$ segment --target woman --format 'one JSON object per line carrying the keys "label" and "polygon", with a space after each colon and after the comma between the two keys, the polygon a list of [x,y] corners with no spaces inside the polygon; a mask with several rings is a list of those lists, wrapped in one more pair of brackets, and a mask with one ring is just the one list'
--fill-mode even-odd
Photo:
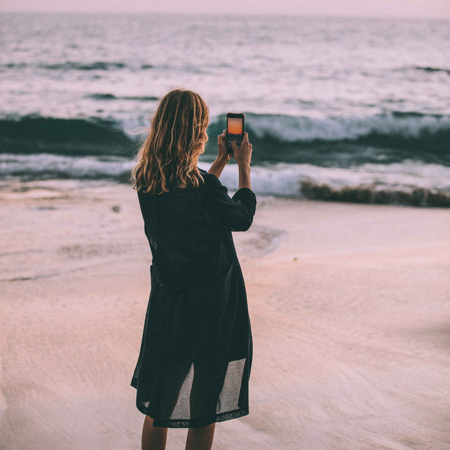
{"label": "woman", "polygon": [[161,450],[165,448],[168,428],[189,428],[186,449],[211,449],[216,422],[234,419],[249,414],[248,399],[248,386],[252,361],[253,345],[244,281],[232,238],[232,231],[245,231],[251,226],[256,206],[256,197],[251,189],[250,166],[252,148],[246,132],[239,149],[233,141],[233,155],[239,168],[239,189],[231,198],[219,180],[222,171],[230,158],[226,148],[226,131],[218,136],[218,155],[208,172],[197,168],[198,157],[205,151],[209,111],[199,94],[177,88],[163,97],[152,121],[150,132],[138,153],[138,162],[132,173],[152,255],[150,271],[151,289],[139,356],[131,384],[137,391],[136,406],[145,416],[142,440],[142,450]]}

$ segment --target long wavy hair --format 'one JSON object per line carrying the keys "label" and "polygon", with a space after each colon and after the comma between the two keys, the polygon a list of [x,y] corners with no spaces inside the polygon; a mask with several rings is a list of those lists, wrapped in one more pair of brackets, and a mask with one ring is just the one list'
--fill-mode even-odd
{"label": "long wavy hair", "polygon": [[197,93],[184,89],[174,89],[166,94],[161,100],[154,116],[151,121],[150,131],[137,153],[137,164],[132,170],[133,189],[140,190],[144,192],[160,194],[167,192],[174,188],[185,188],[189,186],[197,187],[204,181],[197,167],[198,156],[205,151],[205,145],[208,139],[206,131],[209,121],[209,110],[203,99]]}

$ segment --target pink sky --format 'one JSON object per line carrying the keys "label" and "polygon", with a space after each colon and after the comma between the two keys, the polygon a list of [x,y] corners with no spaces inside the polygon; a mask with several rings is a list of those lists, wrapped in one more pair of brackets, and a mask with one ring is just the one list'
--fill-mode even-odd
{"label": "pink sky", "polygon": [[98,0],[94,2],[88,0],[0,0],[0,11],[40,12],[106,12],[110,13],[127,12],[135,13],[144,12],[199,13],[217,14],[231,12],[237,14],[272,14],[305,15],[350,16],[393,17],[450,19],[450,0],[305,0],[178,0]]}

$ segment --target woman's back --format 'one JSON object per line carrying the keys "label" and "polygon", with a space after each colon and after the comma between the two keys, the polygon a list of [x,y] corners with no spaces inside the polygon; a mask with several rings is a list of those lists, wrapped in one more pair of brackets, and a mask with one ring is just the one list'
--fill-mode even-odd
{"label": "woman's back", "polygon": [[230,198],[226,189],[215,176],[199,169],[205,181],[197,188],[190,187],[182,189],[174,189],[161,195],[138,192],[140,205],[145,225],[145,232],[149,242],[153,257],[153,263],[170,284],[186,284],[193,280],[196,282],[207,274],[219,273],[225,271],[236,256],[231,231],[244,230],[251,225],[256,205],[256,197],[250,189],[244,189],[237,192],[236,198]]}

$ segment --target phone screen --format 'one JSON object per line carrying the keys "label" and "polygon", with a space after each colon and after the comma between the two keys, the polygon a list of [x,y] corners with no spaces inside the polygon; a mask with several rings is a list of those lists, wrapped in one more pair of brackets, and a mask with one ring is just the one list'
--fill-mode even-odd
{"label": "phone screen", "polygon": [[244,114],[228,113],[227,116],[227,148],[229,153],[233,155],[233,151],[231,142],[235,141],[239,147],[243,139],[244,133]]}
{"label": "phone screen", "polygon": [[235,135],[242,135],[243,133],[243,120],[240,118],[234,118],[230,117],[229,119],[228,117],[228,134]]}

